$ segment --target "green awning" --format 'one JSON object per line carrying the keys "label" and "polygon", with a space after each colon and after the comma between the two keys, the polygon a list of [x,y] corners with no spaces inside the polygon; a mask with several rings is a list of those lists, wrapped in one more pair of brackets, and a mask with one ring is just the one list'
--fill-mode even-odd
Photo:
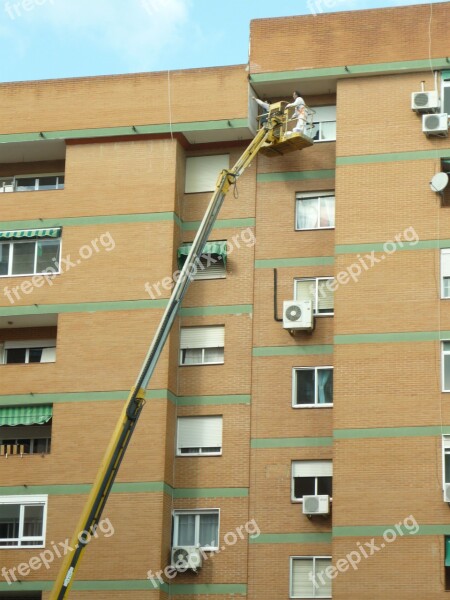
{"label": "green awning", "polygon": [[445,536],[445,566],[450,566],[450,536]]}
{"label": "green awning", "polygon": [[49,228],[45,229],[18,230],[8,231],[0,231],[0,239],[8,239],[15,238],[13,239],[24,238],[57,238],[61,236],[61,228]]}
{"label": "green awning", "polygon": [[444,70],[442,71],[441,72],[441,79],[445,81],[448,80],[450,80],[450,70]]}
{"label": "green awning", "polygon": [[[224,265],[226,265],[227,253],[227,241],[212,241],[206,243],[202,252],[202,255],[216,255],[221,257],[223,261]],[[178,263],[179,268],[181,268],[189,253],[193,243],[183,243],[178,249],[177,257]]]}
{"label": "green awning", "polygon": [[38,405],[36,406],[27,406],[5,407],[0,407],[0,426],[39,425],[46,423],[52,418],[52,405]]}

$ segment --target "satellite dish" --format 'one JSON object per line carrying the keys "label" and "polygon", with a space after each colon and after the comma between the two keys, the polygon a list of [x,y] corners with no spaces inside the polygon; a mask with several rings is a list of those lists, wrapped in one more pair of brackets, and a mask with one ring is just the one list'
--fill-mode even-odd
{"label": "satellite dish", "polygon": [[433,191],[438,193],[443,191],[448,184],[449,180],[449,175],[444,172],[440,172],[435,174],[430,182],[430,186]]}

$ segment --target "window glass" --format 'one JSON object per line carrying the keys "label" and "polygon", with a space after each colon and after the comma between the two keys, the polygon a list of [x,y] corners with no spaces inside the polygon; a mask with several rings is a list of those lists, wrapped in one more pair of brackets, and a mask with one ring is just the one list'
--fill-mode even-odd
{"label": "window glass", "polygon": [[333,403],[333,369],[318,369],[317,373],[318,379],[318,403],[320,404]]}
{"label": "window glass", "polygon": [[59,270],[59,266],[60,240],[55,240],[47,241],[37,241],[37,259],[36,272],[39,273],[50,267],[55,270]]}
{"label": "window glass", "polygon": [[179,514],[178,517],[178,545],[183,546],[191,546],[195,545],[195,522],[196,516],[193,514]]}
{"label": "window glass", "polygon": [[56,189],[57,185],[57,177],[55,176],[48,176],[44,177],[39,177],[39,190],[45,190]]}
{"label": "window glass", "polygon": [[217,534],[218,528],[218,514],[200,514],[200,521],[199,542],[201,547],[207,547],[209,546],[214,547],[218,546]]}
{"label": "window glass", "polygon": [[316,477],[294,477],[294,497],[299,499],[303,497],[303,495],[316,495],[315,484]]}
{"label": "window glass", "polygon": [[24,522],[23,535],[28,537],[29,536],[42,536],[43,530],[43,506],[38,506],[33,505],[31,506],[24,506]]}
{"label": "window glass", "polygon": [[315,377],[314,370],[297,370],[296,373],[296,404],[314,404],[314,399],[315,395],[314,384]]}
{"label": "window glass", "polygon": [[8,349],[4,352],[6,352],[6,364],[22,364],[26,362],[26,354],[27,350],[24,348],[15,348],[13,349]]}
{"label": "window glass", "polygon": [[[20,504],[6,504],[1,506],[0,507],[0,539],[5,540],[16,538],[18,538],[19,534],[20,510]],[[1,543],[1,545],[18,545],[17,541],[10,544]]]}
{"label": "window glass", "polygon": [[36,243],[13,243],[13,258],[12,273],[13,275],[30,274],[34,273],[34,264]]}
{"label": "window glass", "polygon": [[318,477],[317,480],[317,494],[322,495],[327,495],[332,496],[332,477]]}
{"label": "window glass", "polygon": [[7,275],[8,273],[8,269],[10,249],[10,244],[8,243],[6,244],[0,244],[0,275]]}
{"label": "window glass", "polygon": [[31,363],[40,363],[41,361],[42,354],[43,350],[43,348],[30,348],[29,351],[29,358],[28,362]]}
{"label": "window glass", "polygon": [[34,177],[30,178],[17,178],[16,181],[16,191],[31,191],[36,189],[36,179],[37,178]]}

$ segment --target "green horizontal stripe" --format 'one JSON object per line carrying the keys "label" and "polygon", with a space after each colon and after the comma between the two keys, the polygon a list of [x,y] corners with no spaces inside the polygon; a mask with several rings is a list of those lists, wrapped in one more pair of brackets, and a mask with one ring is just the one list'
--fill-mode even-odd
{"label": "green horizontal stripe", "polygon": [[313,257],[291,258],[265,259],[259,259],[255,261],[255,268],[272,268],[312,266],[329,265],[334,265],[334,257],[330,256],[324,256],[322,257]]}
{"label": "green horizontal stripe", "polygon": [[327,532],[321,533],[289,533],[283,534],[279,533],[269,534],[261,534],[257,537],[254,538],[250,537],[249,540],[250,544],[290,544],[313,543],[330,543],[332,540],[332,534]]}
{"label": "green horizontal stripe", "polygon": [[[216,220],[213,226],[213,229],[224,229],[241,228],[245,228],[254,226],[256,222],[256,218],[242,218],[240,219],[230,219]],[[197,231],[200,226],[201,221],[184,221],[182,224],[183,231]],[[246,245],[244,241],[242,241],[242,245]]]}
{"label": "green horizontal stripe", "polygon": [[185,308],[181,308],[180,313],[181,317],[194,316],[209,316],[227,314],[252,314],[253,310],[253,305],[225,305],[223,306],[210,306]]}
{"label": "green horizontal stripe", "polygon": [[[426,240],[414,242],[402,242],[403,246],[397,245],[397,251],[421,250],[450,248],[450,239],[441,239],[439,240]],[[357,244],[348,244],[335,246],[335,254],[351,254],[375,251],[376,252],[383,252],[385,242],[382,243],[374,242],[373,243]]]}
{"label": "green horizontal stripe", "polygon": [[247,584],[175,584],[171,583],[170,585],[165,584],[161,586],[161,589],[170,595],[187,595],[191,596],[196,595],[247,595]]}
{"label": "green horizontal stripe", "polygon": [[146,125],[135,125],[136,131],[130,126],[102,128],[97,128],[51,131],[24,133],[6,134],[0,135],[0,143],[36,141],[42,141],[42,139],[73,139],[107,137],[124,136],[130,136],[130,140],[137,135],[142,134],[163,134],[203,131],[229,130],[235,128],[248,128],[248,119],[239,119],[174,123],[169,123]]}
{"label": "green horizontal stripe", "polygon": [[[150,580],[79,580],[75,579],[72,585],[73,591],[151,591],[160,589],[171,595],[192,595],[196,594],[201,595],[226,595],[231,594],[246,595],[247,591],[247,584],[170,584],[170,586],[166,584],[160,585],[157,580],[158,588],[154,587]],[[0,592],[51,591],[54,581],[22,581],[14,583],[0,582]]]}
{"label": "green horizontal stripe", "polygon": [[293,181],[317,179],[335,179],[335,170],[311,170],[309,171],[283,172],[263,173],[257,174],[257,183],[267,183],[287,181]]}
{"label": "green horizontal stripe", "polygon": [[253,74],[249,77],[250,81],[256,83],[272,83],[284,81],[295,81],[307,79],[311,79],[337,77],[341,77],[349,78],[353,75],[364,75],[399,72],[411,72],[430,69],[430,67],[435,69],[448,68],[448,63],[446,57],[426,60],[401,61],[380,63],[347,65],[348,70],[343,66],[313,69],[306,69],[290,71]]}
{"label": "green horizontal stripe", "polygon": [[178,406],[195,406],[218,405],[237,405],[241,404],[248,405],[251,403],[251,395],[224,395],[222,396],[192,396],[178,397],[176,401]]}
{"label": "green horizontal stripe", "polygon": [[371,154],[363,155],[344,156],[336,158],[336,166],[345,166],[358,164],[377,163],[408,161],[419,160],[435,160],[439,158],[449,157],[450,149],[441,148],[441,149],[436,148],[432,150],[414,151],[409,151],[390,153]]}
{"label": "green horizontal stripe", "polygon": [[306,437],[302,438],[269,438],[251,439],[251,447],[257,449],[287,448],[302,447],[325,447],[332,446],[333,441],[332,437]]}
{"label": "green horizontal stripe", "polygon": [[373,428],[345,429],[338,429],[334,430],[333,435],[334,439],[358,439],[381,438],[414,437],[440,436],[442,434],[450,434],[450,426],[443,426],[437,425],[435,426],[422,426],[400,427]]}
{"label": "green horizontal stripe", "polygon": [[334,338],[334,343],[340,345],[351,344],[374,343],[395,343],[417,341],[421,342],[443,340],[450,339],[450,331],[436,331],[422,332],[406,332],[359,334],[348,334],[336,335]]}
{"label": "green horizontal stripe", "polygon": [[167,304],[167,299],[159,300],[144,300],[122,301],[98,302],[63,304],[32,305],[28,306],[4,307],[0,307],[0,316],[24,315],[66,313],[77,313],[92,312],[136,310],[149,309],[163,309]]}
{"label": "green horizontal stripe", "polygon": [[[400,536],[395,528],[395,524],[390,525],[382,525],[370,526],[366,525],[362,526],[341,526],[333,527],[332,533],[334,537],[381,537],[388,530],[395,531],[397,534],[397,540]],[[416,535],[422,536],[431,535],[446,535],[450,534],[450,524],[439,524],[425,525],[418,523],[419,528],[415,534],[410,534],[404,525],[402,526],[403,538],[412,537]],[[407,520],[408,526],[412,529],[414,524]],[[414,527],[414,532],[418,527]]]}
{"label": "green horizontal stripe", "polygon": [[248,488],[178,488],[173,490],[173,497],[177,499],[182,498],[239,498],[248,497]]}
{"label": "green horizontal stripe", "polygon": [[8,221],[0,222],[0,229],[50,228],[66,226],[77,226],[124,223],[164,222],[165,221],[176,221],[181,227],[181,221],[175,213],[171,212],[160,212],[156,213],[147,213],[108,215],[86,216],[42,219],[22,221]]}
{"label": "green horizontal stripe", "polygon": [[253,356],[258,357],[285,356],[308,355],[312,355],[333,354],[333,345],[303,345],[301,346],[293,346],[271,347],[257,347],[253,348]]}

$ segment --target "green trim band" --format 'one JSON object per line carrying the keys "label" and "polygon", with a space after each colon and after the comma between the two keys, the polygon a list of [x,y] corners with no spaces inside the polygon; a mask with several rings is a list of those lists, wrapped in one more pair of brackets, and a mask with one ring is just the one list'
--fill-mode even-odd
{"label": "green trim band", "polygon": [[[112,492],[117,494],[124,493],[132,494],[141,493],[164,493],[174,498],[243,498],[248,497],[248,488],[174,488],[164,482],[139,482],[117,483],[113,485]],[[86,495],[91,491],[92,484],[52,484],[46,485],[19,486],[0,486],[0,495],[20,495],[47,494],[51,496],[72,495]]]}
{"label": "green trim band", "polygon": [[[109,391],[95,392],[89,391],[83,392],[61,393],[33,394],[0,395],[0,407],[26,404],[31,406],[50,403],[57,404],[76,402],[121,401],[125,401],[129,395],[129,391],[116,391]],[[146,400],[167,400],[178,406],[226,405],[237,405],[241,404],[248,405],[251,403],[251,395],[183,396],[178,397],[165,388],[158,390],[146,390]]]}
{"label": "green trim band", "polygon": [[333,342],[337,345],[355,344],[372,343],[390,343],[413,342],[424,342],[444,340],[450,339],[450,331],[440,331],[422,332],[404,332],[384,333],[348,334],[336,335]]}
{"label": "green trim band", "polygon": [[[333,527],[332,533],[333,537],[381,537],[388,530],[397,532],[397,537],[401,537],[399,533],[395,528],[395,524],[390,525],[360,526],[341,526]],[[415,536],[446,535],[450,534],[450,525],[446,523],[447,524],[438,524],[426,525],[418,524],[418,528],[417,532],[413,534],[409,534],[405,526],[402,526],[403,537],[408,537],[408,535]],[[390,541],[394,541],[391,537]]]}
{"label": "green trim band", "polygon": [[255,260],[255,269],[272,268],[282,268],[310,266],[334,265],[334,257],[330,256],[324,256],[322,257],[314,257],[292,258],[266,259],[261,259]]}
{"label": "green trim band", "polygon": [[408,151],[392,153],[369,154],[365,155],[344,156],[336,158],[336,166],[346,166],[359,164],[378,163],[420,160],[434,160],[437,158],[444,158],[450,156],[450,148],[437,148],[432,150],[414,151]]}
{"label": "green trim band", "polygon": [[[213,224],[213,229],[221,229],[244,228],[253,227],[256,223],[256,219],[252,217],[253,218],[230,219],[226,219],[218,220]],[[201,221],[186,221],[182,223],[182,231],[196,231],[200,228]]]}
{"label": "green trim band", "polygon": [[291,356],[306,355],[314,355],[333,354],[333,345],[303,345],[301,346],[293,346],[271,347],[253,347],[253,356],[256,357]]}
{"label": "green trim band", "polygon": [[167,593],[171,596],[184,595],[243,595],[243,596],[247,595],[247,584],[169,584],[171,585],[164,584],[160,586],[161,590]]}
{"label": "green trim band", "polygon": [[[230,594],[247,595],[247,584],[161,584],[157,581],[158,585],[156,589],[149,579],[144,580],[75,580],[72,585],[73,591],[112,591],[145,591],[149,592],[153,591],[157,593],[159,589],[171,595],[192,595],[196,594],[201,595],[228,595]],[[0,582],[0,592],[51,591],[54,581],[21,581],[14,583]]]}
{"label": "green trim band", "polygon": [[104,137],[130,136],[130,139],[139,135],[146,134],[163,134],[205,131],[227,130],[239,128],[248,128],[248,118],[226,120],[189,122],[130,126],[99,128],[35,132],[25,133],[6,134],[0,135],[0,143],[38,141],[56,139],[92,139]]}
{"label": "green trim band", "polygon": [[307,171],[285,172],[263,173],[257,174],[257,183],[268,183],[288,181],[294,181],[322,179],[335,179],[335,169],[331,170],[313,170]]}
{"label": "green trim band", "polygon": [[74,217],[52,218],[51,219],[19,221],[10,221],[0,222],[0,229],[18,229],[49,228],[71,226],[79,226],[109,224],[161,222],[169,221],[176,222],[179,226],[183,226],[180,219],[174,212],[161,212],[159,213],[143,213],[112,215],[84,216]]}
{"label": "green trim band", "polygon": [[249,544],[281,544],[322,543],[330,543],[332,540],[332,534],[327,532],[323,532],[321,533],[285,533],[261,534],[255,538],[249,537]]}
{"label": "green trim band", "polygon": [[229,314],[239,315],[240,314],[252,314],[253,310],[253,305],[226,305],[222,306],[214,306],[192,307],[180,308],[180,317],[197,316],[209,316]]}
{"label": "green trim band", "polygon": [[328,447],[333,445],[333,437],[305,437],[303,438],[261,438],[257,439],[255,438],[251,440],[251,448],[258,449],[292,448],[301,447]]}
{"label": "green trim band", "polygon": [[448,68],[448,63],[446,57],[427,60],[402,61],[379,63],[341,66],[313,69],[306,69],[290,71],[251,74],[248,79],[254,83],[274,83],[283,81],[327,78],[341,76],[341,78],[349,78],[353,75],[372,75],[385,73],[402,72],[411,72],[423,70]]}
{"label": "green trim band", "polygon": [[[403,241],[401,246],[394,242],[397,251],[423,250],[449,248],[450,248],[450,239],[441,239],[439,240],[427,240],[412,242],[407,242]],[[374,243],[356,244],[335,245],[335,254],[353,254],[372,251],[379,252],[384,252],[384,245],[387,243],[372,242]]]}
{"label": "green trim band", "polygon": [[450,434],[450,426],[443,426],[437,425],[435,426],[421,426],[399,427],[373,428],[340,429],[334,430],[333,435],[334,439],[360,439],[381,438],[416,437],[422,437],[439,436],[443,434]]}

